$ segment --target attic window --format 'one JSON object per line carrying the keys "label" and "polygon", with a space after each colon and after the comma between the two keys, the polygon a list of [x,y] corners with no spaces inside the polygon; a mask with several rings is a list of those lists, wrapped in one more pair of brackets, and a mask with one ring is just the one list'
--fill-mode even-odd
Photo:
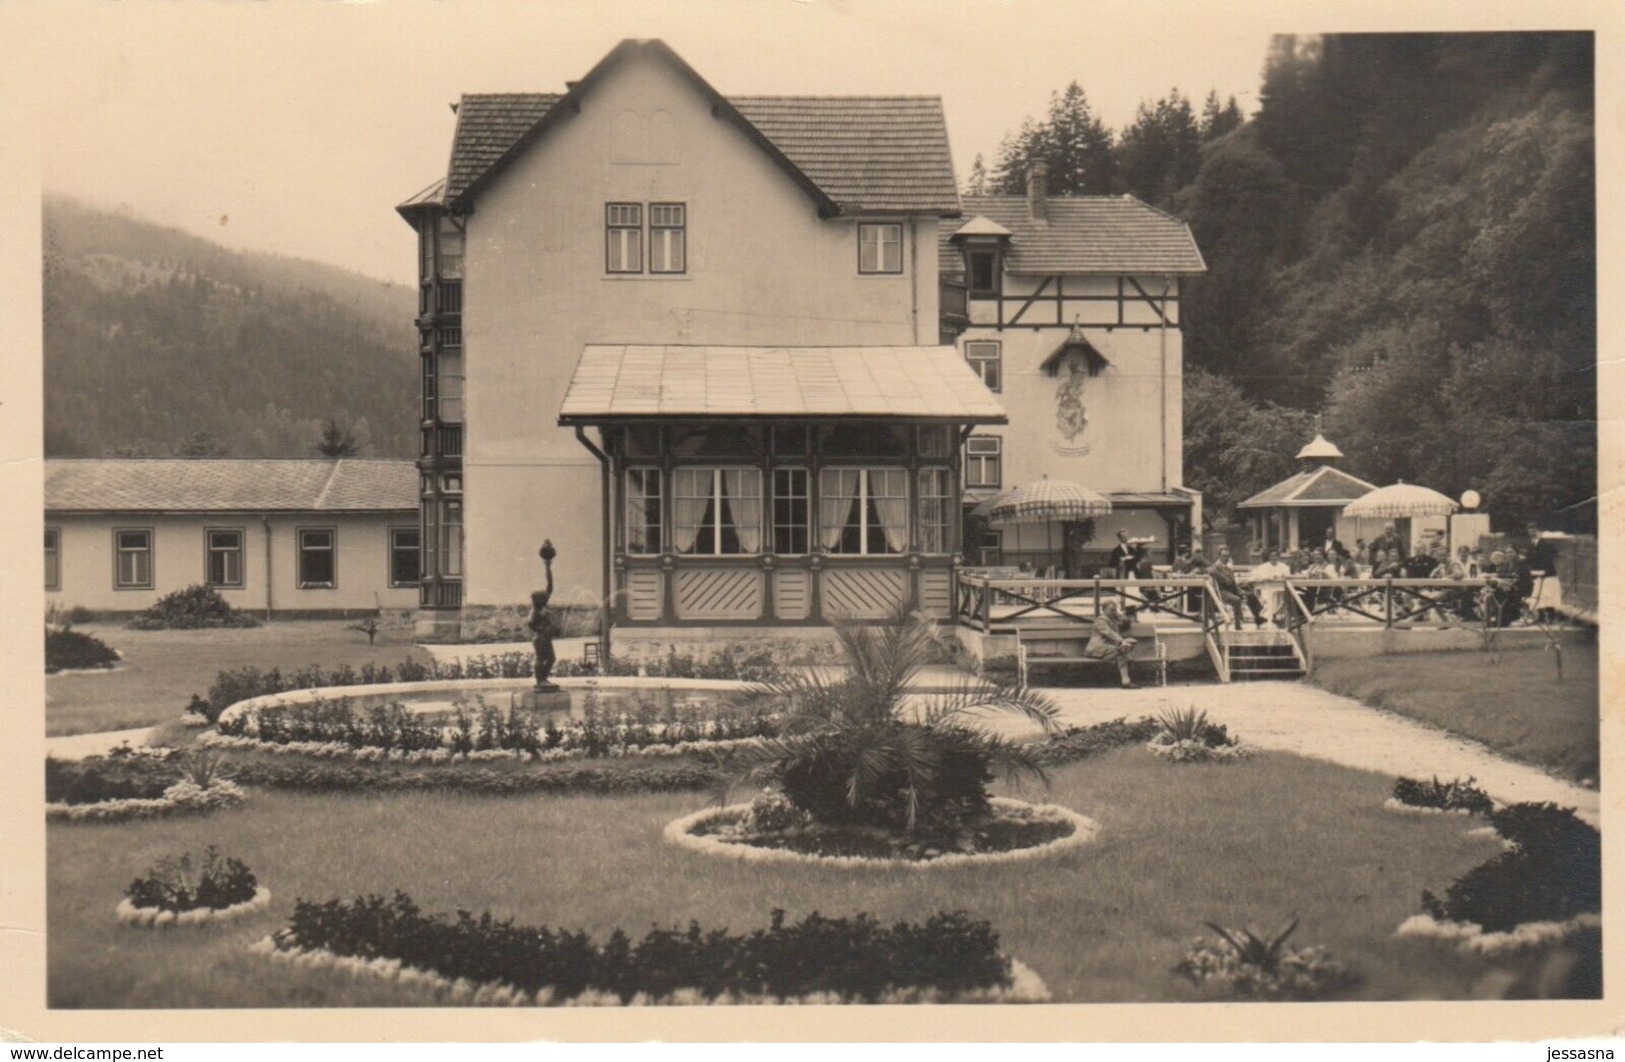
{"label": "attic window", "polygon": [[897,223],[867,223],[858,225],[859,253],[859,273],[864,274],[900,274],[902,270],[901,246],[902,242],[902,225]]}
{"label": "attic window", "polygon": [[999,253],[995,250],[972,250],[967,253],[968,292],[972,296],[995,296],[999,294],[1001,274]]}

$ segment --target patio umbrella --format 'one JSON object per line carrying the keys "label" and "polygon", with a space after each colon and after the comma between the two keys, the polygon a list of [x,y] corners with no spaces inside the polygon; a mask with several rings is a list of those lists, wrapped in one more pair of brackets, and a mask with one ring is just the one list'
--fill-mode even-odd
{"label": "patio umbrella", "polygon": [[1441,493],[1422,486],[1400,481],[1392,485],[1375,489],[1350,503],[1343,510],[1344,516],[1389,519],[1414,517],[1451,515],[1459,508],[1456,502]]}
{"label": "patio umbrella", "polygon": [[1013,488],[986,505],[986,514],[992,524],[1004,524],[1075,520],[1106,514],[1112,511],[1111,501],[1104,495],[1071,481],[1046,479]]}

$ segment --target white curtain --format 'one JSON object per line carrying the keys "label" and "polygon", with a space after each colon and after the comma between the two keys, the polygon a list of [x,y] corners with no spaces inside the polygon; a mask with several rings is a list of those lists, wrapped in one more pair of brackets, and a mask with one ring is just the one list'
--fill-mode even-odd
{"label": "white curtain", "polygon": [[820,478],[820,542],[826,550],[836,550],[840,544],[844,529],[852,517],[859,493],[859,471],[855,469],[824,469]]}
{"label": "white curtain", "polygon": [[674,472],[674,550],[679,554],[688,554],[694,551],[700,528],[705,521],[713,490],[714,475],[710,469],[679,469]]}
{"label": "white curtain", "polygon": [[724,469],[722,473],[723,490],[742,553],[753,554],[760,552],[762,515],[760,471],[756,469]]}
{"label": "white curtain", "polygon": [[[889,552],[898,553],[905,552],[908,546],[906,475],[902,470],[869,470],[870,484],[870,495],[883,528],[886,545]],[[871,542],[869,552],[877,553],[876,545]]]}

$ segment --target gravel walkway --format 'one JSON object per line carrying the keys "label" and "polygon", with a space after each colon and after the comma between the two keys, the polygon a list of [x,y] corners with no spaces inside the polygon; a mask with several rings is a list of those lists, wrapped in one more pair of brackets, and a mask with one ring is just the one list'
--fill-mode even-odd
{"label": "gravel walkway", "polygon": [[95,755],[102,755],[126,741],[133,747],[146,744],[154,728],[144,727],[126,730],[57,737],[48,737],[45,742],[47,758],[62,760],[79,760]]}
{"label": "gravel walkway", "polygon": [[[1554,777],[1535,767],[1514,762],[1484,745],[1303,683],[1264,682],[1221,685],[1154,687],[1135,690],[1093,689],[1054,689],[1045,691],[1060,705],[1063,723],[1083,726],[1123,717],[1134,718],[1194,706],[1250,744],[1395,776],[1447,779],[1474,776],[1479,786],[1499,802],[1551,801],[1575,808],[1580,818],[1600,827],[1600,793]],[[999,724],[1009,733],[1023,732],[1028,724],[1013,721]]]}

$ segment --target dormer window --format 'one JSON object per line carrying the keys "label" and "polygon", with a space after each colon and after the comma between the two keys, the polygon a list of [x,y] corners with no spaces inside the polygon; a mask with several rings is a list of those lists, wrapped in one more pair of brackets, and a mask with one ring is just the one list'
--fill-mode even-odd
{"label": "dormer window", "polygon": [[902,226],[898,223],[860,223],[858,227],[859,251],[859,274],[902,274]]}
{"label": "dormer window", "polygon": [[972,249],[966,253],[968,289],[970,296],[997,296],[1001,289],[1001,271],[1000,254],[996,249]]}

